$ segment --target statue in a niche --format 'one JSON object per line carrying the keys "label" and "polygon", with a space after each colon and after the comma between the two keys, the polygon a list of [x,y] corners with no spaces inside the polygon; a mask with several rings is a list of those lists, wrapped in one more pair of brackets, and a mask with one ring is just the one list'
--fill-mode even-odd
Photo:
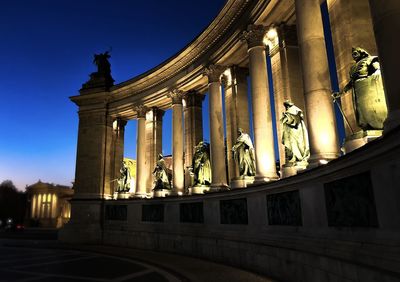
{"label": "statue in a niche", "polygon": [[303,111],[292,103],[291,101],[287,100],[282,104],[284,104],[285,110],[282,115],[280,121],[282,125],[282,143],[285,148],[285,156],[286,166],[292,166],[300,164],[306,164],[310,156],[308,133],[304,122],[304,118]]}
{"label": "statue in a niche", "polygon": [[255,153],[253,144],[249,135],[243,131],[240,127],[238,130],[238,136],[235,144],[232,149],[234,155],[234,159],[238,161],[239,167],[239,172],[241,177],[251,176],[255,176],[256,171],[255,158]]}
{"label": "statue in a niche", "polygon": [[164,159],[162,154],[158,154],[158,161],[157,159],[156,165],[153,171],[154,181],[154,186],[153,190],[171,189],[171,181],[172,175],[167,167]]}
{"label": "statue in a niche", "polygon": [[211,183],[211,174],[210,151],[210,147],[208,143],[201,140],[196,147],[195,145],[195,150],[192,163],[192,172],[194,176],[194,186],[209,186]]}
{"label": "statue in a niche", "polygon": [[120,170],[120,176],[117,180],[118,185],[117,190],[118,193],[125,193],[129,192],[130,188],[130,184],[131,176],[129,168],[125,162],[126,161],[123,161]]}
{"label": "statue in a niche", "polygon": [[332,94],[334,98],[338,98],[348,91],[352,90],[353,103],[357,121],[357,123],[363,130],[376,129],[383,129],[383,123],[387,116],[387,109],[384,90],[381,76],[379,60],[377,56],[372,56],[365,50],[359,47],[352,48],[352,56],[355,62],[350,71],[350,81],[345,86],[341,92]]}

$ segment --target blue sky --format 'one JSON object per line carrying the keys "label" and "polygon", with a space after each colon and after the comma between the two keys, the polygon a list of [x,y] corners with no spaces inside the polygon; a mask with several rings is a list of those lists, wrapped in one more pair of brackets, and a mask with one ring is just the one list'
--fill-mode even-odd
{"label": "blue sky", "polygon": [[[94,53],[103,52],[112,46],[112,74],[117,83],[121,82],[140,74],[157,65],[177,52],[197,36],[211,21],[223,6],[226,0],[156,1],[142,1],[120,0],[109,1],[97,0],[14,0],[2,2],[0,12],[0,95],[1,100],[0,123],[0,182],[9,178],[22,190],[26,185],[35,183],[39,179],[46,182],[68,185],[74,180],[78,122],[77,107],[67,98],[76,94],[83,83],[88,80],[88,75],[96,69],[91,60]],[[126,156],[135,157],[136,122],[128,122],[126,137]],[[170,113],[165,114],[164,153],[171,153],[169,128]]]}

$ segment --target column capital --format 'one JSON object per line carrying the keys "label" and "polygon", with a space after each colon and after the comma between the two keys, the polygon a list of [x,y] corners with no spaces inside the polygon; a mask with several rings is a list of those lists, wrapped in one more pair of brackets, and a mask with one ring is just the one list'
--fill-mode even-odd
{"label": "column capital", "polygon": [[175,104],[182,104],[182,101],[184,93],[183,91],[177,89],[173,89],[167,93],[167,97],[171,98],[173,106]]}
{"label": "column capital", "polygon": [[138,112],[137,113],[137,117],[138,119],[141,118],[145,118],[146,116],[147,111],[149,110],[148,107],[147,107],[143,105],[136,105],[138,106],[134,106],[134,111]]}
{"label": "column capital", "polygon": [[151,110],[153,113],[153,119],[158,120],[162,120],[163,117],[165,113],[165,111],[160,109],[161,108],[156,107],[152,107]]}
{"label": "column capital", "polygon": [[212,64],[210,65],[204,69],[203,74],[204,75],[208,77],[209,83],[218,82],[220,82],[220,78],[222,74],[226,69],[226,67],[221,65],[216,65]]}
{"label": "column capital", "polygon": [[186,107],[195,107],[193,106],[201,107],[202,105],[202,101],[204,100],[205,96],[194,90],[190,90],[184,94],[183,99],[184,99],[186,103]]}
{"label": "column capital", "polygon": [[241,39],[246,41],[248,46],[248,50],[254,47],[264,47],[265,45],[263,41],[264,41],[264,37],[266,33],[267,29],[265,26],[261,25],[248,25],[247,30],[243,31]]}

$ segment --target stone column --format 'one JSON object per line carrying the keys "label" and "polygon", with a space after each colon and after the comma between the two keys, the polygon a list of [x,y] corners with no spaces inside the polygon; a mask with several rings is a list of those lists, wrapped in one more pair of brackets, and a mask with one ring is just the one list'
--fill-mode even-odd
{"label": "stone column", "polygon": [[398,50],[400,43],[398,36],[400,32],[400,2],[397,0],[387,0],[383,1],[375,0],[369,0],[374,30],[379,57],[382,68],[382,75],[388,109],[388,116],[384,124],[384,133],[385,133],[400,125],[400,87],[398,71],[399,67],[398,62]]}
{"label": "stone column", "polygon": [[190,183],[190,178],[188,169],[192,164],[193,157],[194,153],[194,148],[199,142],[203,140],[203,133],[202,110],[202,102],[205,96],[195,91],[190,91],[184,94],[184,99],[185,103],[184,110],[184,130],[185,134],[184,138],[185,142],[184,144],[185,150],[185,163],[184,167],[186,168],[185,173],[185,187],[189,187]]}
{"label": "stone column", "polygon": [[79,198],[110,198],[112,193],[111,186],[111,180],[113,157],[113,150],[115,149],[112,145],[113,134],[112,119],[108,114],[106,109],[101,109],[90,111],[79,111],[79,118],[78,142],[76,168],[74,188],[74,199]]}
{"label": "stone column", "polygon": [[210,153],[212,172],[212,176],[211,191],[216,191],[227,187],[226,166],[225,162],[226,158],[225,154],[224,133],[222,106],[222,95],[220,77],[226,68],[222,66],[215,65],[211,65],[205,69],[205,74],[208,77],[209,101],[210,129]]}
{"label": "stone column", "polygon": [[267,41],[270,51],[272,74],[274,85],[275,115],[277,126],[277,136],[279,152],[279,156],[281,169],[281,178],[282,176],[282,167],[285,163],[285,149],[282,143],[282,127],[280,120],[285,109],[283,103],[286,99],[290,100],[306,114],[304,97],[303,92],[302,76],[297,39],[296,28],[295,26],[289,26],[282,24],[271,29],[267,32],[268,41]]}
{"label": "stone column", "polygon": [[175,194],[182,195],[184,192],[184,158],[183,154],[184,150],[183,143],[183,123],[182,125],[183,106],[182,104],[183,92],[179,90],[174,90],[168,93],[168,97],[170,97],[172,101],[173,119],[173,140],[172,148],[173,152],[172,156],[173,166],[173,193]]}
{"label": "stone column", "polygon": [[276,170],[276,163],[274,147],[274,143],[271,107],[269,92],[265,46],[263,41],[266,30],[265,27],[258,25],[249,25],[247,30],[242,34],[248,43],[249,67],[251,82],[251,86],[253,113],[253,120],[254,140],[256,160],[256,181],[270,181],[278,178]]}
{"label": "stone column", "polygon": [[231,149],[235,143],[237,138],[237,132],[238,128],[242,128],[246,133],[250,133],[249,114],[247,91],[247,79],[248,69],[235,66],[233,66],[225,71],[223,78],[225,93],[226,133],[227,152],[228,174],[228,180],[231,181],[239,176],[239,172],[237,163],[234,159]]}
{"label": "stone column", "polygon": [[319,0],[295,0],[297,27],[297,31],[300,49],[304,91],[305,98],[311,155],[309,161],[311,166],[315,166],[322,162],[339,157],[338,133],[337,135],[336,120],[331,95],[331,85],[323,28],[321,13]]}
{"label": "stone column", "polygon": [[137,152],[136,156],[137,160],[136,173],[136,190],[135,195],[138,197],[146,197],[147,191],[147,184],[146,179],[147,181],[146,160],[146,142],[145,137],[146,139],[145,133],[146,117],[147,107],[141,105],[134,108],[137,113],[137,121],[138,119],[137,128]]}
{"label": "stone column", "polygon": [[116,119],[113,123],[113,138],[114,140],[113,145],[115,149],[114,150],[114,161],[112,167],[113,165],[112,184],[112,192],[113,194],[116,190],[118,185],[118,182],[114,180],[120,177],[120,171],[122,164],[124,156],[124,139],[125,127],[127,123],[127,121],[120,119]]}
{"label": "stone column", "polygon": [[152,193],[153,183],[153,177],[152,173],[154,169],[159,154],[162,153],[162,126],[164,111],[154,106],[146,115],[146,161],[148,173],[147,182],[147,193],[150,194]]}

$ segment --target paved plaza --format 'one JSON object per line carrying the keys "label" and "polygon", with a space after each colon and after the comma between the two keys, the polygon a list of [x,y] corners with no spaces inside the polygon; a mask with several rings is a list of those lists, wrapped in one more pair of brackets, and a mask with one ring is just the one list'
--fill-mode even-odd
{"label": "paved plaza", "polygon": [[106,246],[82,246],[72,249],[53,240],[25,240],[20,239],[0,239],[0,281],[52,281],[62,282],[67,281],[127,281],[141,282],[145,281],[154,282],[197,281],[245,281],[264,282],[273,281],[252,273],[242,270],[202,260],[169,254]]}

